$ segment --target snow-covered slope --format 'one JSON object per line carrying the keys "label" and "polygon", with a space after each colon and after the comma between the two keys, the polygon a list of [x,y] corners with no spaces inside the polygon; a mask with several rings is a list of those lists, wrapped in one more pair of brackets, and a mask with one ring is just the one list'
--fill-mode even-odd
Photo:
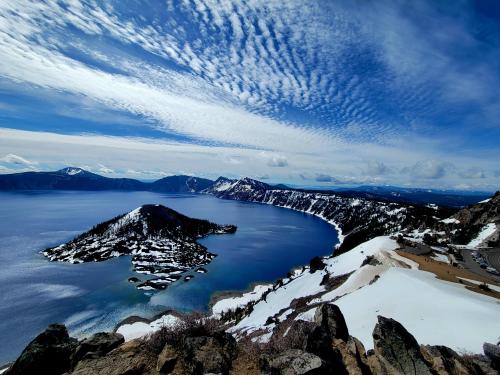
{"label": "snow-covered slope", "polygon": [[136,272],[146,274],[154,274],[156,278],[148,280],[137,286],[142,289],[163,289],[170,283],[180,278],[180,274],[191,268],[209,263],[215,256],[203,246],[197,243],[196,239],[210,234],[231,233],[235,231],[237,227],[230,225],[218,225],[204,220],[192,219],[161,205],[144,205],[130,212],[98,225],[69,242],[43,251],[44,255],[52,261],[60,261],[74,263],[101,261],[123,255],[132,255],[132,263]]}
{"label": "snow-covered slope", "polygon": [[[326,302],[335,302],[343,311],[350,333],[360,339],[367,349],[372,347],[372,333],[378,314],[399,320],[421,343],[446,345],[458,350],[465,350],[480,353],[484,341],[497,341],[500,330],[500,303],[497,299],[468,290],[462,285],[437,279],[434,274],[419,270],[416,263],[395,253],[399,246],[395,240],[383,235],[372,239],[339,256],[324,259],[325,269],[311,273],[307,267],[296,271],[294,276],[280,281],[259,300],[250,303],[251,307],[235,320],[229,331],[238,335],[251,334],[264,340],[272,334],[276,326],[296,319],[311,320],[317,305]],[[226,313],[232,300],[241,309],[235,298],[218,302],[225,305]]]}

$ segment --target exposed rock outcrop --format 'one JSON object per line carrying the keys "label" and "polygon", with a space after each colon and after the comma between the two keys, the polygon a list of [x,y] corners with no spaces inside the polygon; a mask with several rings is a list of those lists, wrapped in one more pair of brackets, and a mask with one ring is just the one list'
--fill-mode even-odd
{"label": "exposed rock outcrop", "polygon": [[8,375],[35,375],[46,374],[57,375],[62,374],[70,370],[70,358],[77,345],[77,340],[69,337],[66,327],[63,325],[53,324],[29,343],[20,356],[12,366],[5,374]]}
{"label": "exposed rock outcrop", "polygon": [[493,368],[500,371],[500,346],[488,343],[483,344],[483,349],[486,356],[491,360]]}
{"label": "exposed rock outcrop", "polygon": [[73,366],[78,362],[86,358],[91,358],[102,357],[112,350],[124,343],[124,339],[123,335],[116,333],[110,333],[100,332],[102,333],[97,333],[90,338],[84,340],[80,343],[71,357],[71,361]]}
{"label": "exposed rock outcrop", "polygon": [[297,349],[291,349],[273,356],[265,356],[261,358],[261,368],[263,374],[301,375],[319,375],[324,373],[325,369],[323,369],[323,362],[321,358],[313,354]]}
{"label": "exposed rock outcrop", "polygon": [[73,375],[127,375],[158,374],[156,371],[156,356],[147,349],[142,340],[134,340],[123,344],[102,357],[88,358],[84,359],[77,364],[75,368],[71,373]]}
{"label": "exposed rock outcrop", "polygon": [[391,371],[406,375],[431,375],[432,373],[427,365],[421,352],[419,345],[413,336],[399,323],[392,319],[378,316],[378,321],[373,332],[375,354],[388,370],[388,374]]}
{"label": "exposed rock outcrop", "polygon": [[7,374],[97,375],[224,374],[239,374],[244,365],[242,361],[254,361],[245,368],[254,369],[247,374],[259,373],[273,375],[478,375],[498,374],[499,346],[491,344],[484,344],[485,355],[475,355],[463,356],[444,346],[419,345],[413,336],[397,321],[380,316],[373,332],[374,349],[367,352],[359,340],[349,335],[344,317],[337,306],[329,304],[319,306],[313,322],[296,321],[284,331],[275,331],[270,343],[258,344],[249,339],[237,342],[231,334],[223,332],[202,320],[167,329],[162,333],[145,340],[138,339],[123,343],[122,335],[101,333],[80,342],[69,337],[65,327],[61,325],[52,325],[29,344]]}

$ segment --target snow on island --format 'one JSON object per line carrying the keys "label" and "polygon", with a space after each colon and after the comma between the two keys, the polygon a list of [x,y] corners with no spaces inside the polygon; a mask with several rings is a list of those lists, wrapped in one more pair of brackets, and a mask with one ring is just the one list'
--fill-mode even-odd
{"label": "snow on island", "polygon": [[164,289],[171,283],[181,278],[181,274],[195,267],[206,272],[201,266],[208,264],[216,256],[196,241],[200,238],[210,234],[234,233],[237,226],[229,225],[218,225],[205,220],[193,219],[161,205],[144,205],[124,215],[119,216],[98,225],[67,243],[44,250],[43,254],[53,261],[76,263],[102,261],[123,255],[131,255],[134,271],[143,274],[152,275],[156,278],[146,280],[137,284],[137,288],[147,290]]}

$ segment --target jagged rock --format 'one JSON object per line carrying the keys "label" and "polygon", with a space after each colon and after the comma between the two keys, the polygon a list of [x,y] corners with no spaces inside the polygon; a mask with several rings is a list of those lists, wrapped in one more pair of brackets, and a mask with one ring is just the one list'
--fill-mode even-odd
{"label": "jagged rock", "polygon": [[237,351],[236,341],[231,334],[222,333],[217,333],[212,336],[190,337],[185,339],[182,352],[184,365],[191,373],[196,374],[216,373],[221,374],[228,374],[232,361],[236,357]]}
{"label": "jagged rock", "polygon": [[500,370],[500,346],[488,343],[484,343],[483,346],[483,350],[486,356],[491,360],[493,368]]}
{"label": "jagged rock", "polygon": [[[371,375],[372,373],[370,369],[363,344],[357,339],[350,336],[347,342],[337,339],[333,341],[334,352],[339,354],[339,356],[346,370],[349,375]],[[342,369],[341,372],[336,373],[343,373]]]}
{"label": "jagged rock", "polygon": [[58,324],[52,324],[32,341],[28,345],[14,364],[5,374],[12,375],[36,375],[45,374],[58,375],[67,372],[70,368],[70,357],[77,344],[76,340],[69,337],[66,326]]}
{"label": "jagged rock", "polygon": [[124,344],[113,350],[103,357],[95,358],[88,358],[81,360],[70,375],[129,375],[156,374],[156,359],[155,355],[146,349],[144,343],[140,340],[132,340]]}
{"label": "jagged rock", "polygon": [[124,343],[124,339],[123,335],[116,333],[111,333],[101,332],[95,334],[90,338],[84,340],[80,343],[75,351],[71,357],[71,363],[73,367],[81,360],[87,357],[91,357],[95,358],[103,356],[123,343]]}
{"label": "jagged rock", "polygon": [[333,339],[340,339],[346,342],[349,338],[349,334],[347,326],[343,315],[338,306],[333,304],[324,304],[318,308],[315,313],[314,320],[317,324],[321,325],[331,337]]}
{"label": "jagged rock", "polygon": [[362,267],[365,265],[370,265],[375,266],[383,264],[376,258],[372,255],[370,255],[365,258],[360,267]]}
{"label": "jagged rock", "polygon": [[480,374],[482,373],[473,364],[469,364],[453,350],[444,346],[439,346],[421,345],[421,352],[427,362],[431,364],[433,370],[439,375],[457,375]]}
{"label": "jagged rock", "polygon": [[387,373],[390,373],[391,367],[397,373],[405,375],[431,375],[432,373],[426,363],[420,351],[419,345],[413,336],[398,322],[392,319],[378,316],[378,321],[373,332],[375,354],[383,360],[380,361],[382,367],[386,367]]}
{"label": "jagged rock", "polygon": [[178,360],[178,354],[172,346],[167,344],[163,349],[158,358],[156,369],[161,373],[169,374],[173,371]]}
{"label": "jagged rock", "polygon": [[264,374],[289,375],[301,375],[305,374],[312,375],[325,373],[322,369],[323,365],[322,359],[314,354],[308,353],[298,349],[291,349],[273,356],[262,356],[260,361],[261,369]]}

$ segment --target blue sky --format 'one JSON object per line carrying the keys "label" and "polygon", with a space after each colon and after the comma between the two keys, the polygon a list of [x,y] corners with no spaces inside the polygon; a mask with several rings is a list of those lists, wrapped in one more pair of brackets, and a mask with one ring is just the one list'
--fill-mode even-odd
{"label": "blue sky", "polygon": [[102,174],[149,179],[181,173],[210,177],[243,176],[302,185],[388,184],[440,188],[496,190],[500,184],[500,3],[493,1],[227,1],[192,0],[188,1],[42,1],[0,1],[0,172],[55,169],[68,165],[79,166]]}

